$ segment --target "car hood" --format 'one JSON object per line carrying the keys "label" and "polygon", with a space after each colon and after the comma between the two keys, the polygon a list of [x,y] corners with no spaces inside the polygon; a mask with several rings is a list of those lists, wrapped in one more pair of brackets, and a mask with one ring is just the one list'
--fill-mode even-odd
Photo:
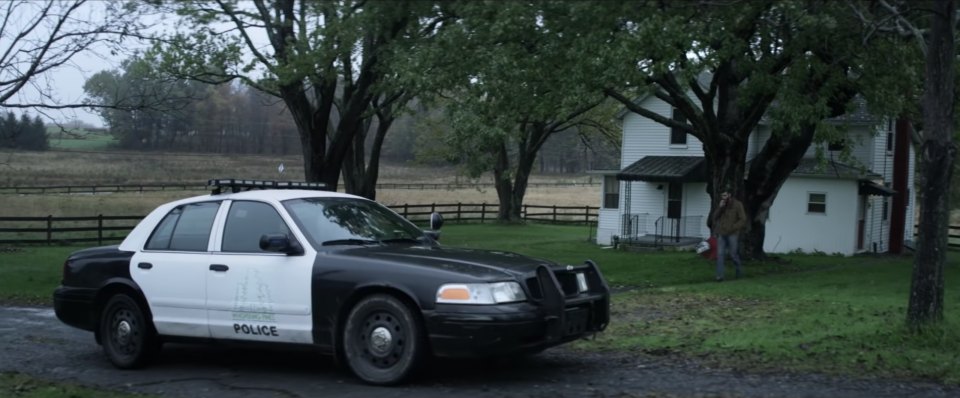
{"label": "car hood", "polygon": [[391,245],[387,246],[374,246],[350,249],[337,253],[343,256],[398,263],[436,269],[442,271],[457,273],[483,279],[523,276],[534,272],[538,266],[543,265],[553,268],[556,264],[546,260],[529,257],[510,252],[444,247],[432,247],[412,245]]}

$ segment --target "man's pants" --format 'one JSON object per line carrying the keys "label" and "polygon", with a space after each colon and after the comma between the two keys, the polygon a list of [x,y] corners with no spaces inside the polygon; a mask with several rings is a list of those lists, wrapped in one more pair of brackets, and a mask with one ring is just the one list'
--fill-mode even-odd
{"label": "man's pants", "polygon": [[717,239],[717,256],[716,277],[720,279],[724,278],[724,261],[727,253],[729,252],[736,266],[736,275],[739,277],[741,273],[741,262],[738,247],[738,237],[737,233],[732,235],[719,235]]}

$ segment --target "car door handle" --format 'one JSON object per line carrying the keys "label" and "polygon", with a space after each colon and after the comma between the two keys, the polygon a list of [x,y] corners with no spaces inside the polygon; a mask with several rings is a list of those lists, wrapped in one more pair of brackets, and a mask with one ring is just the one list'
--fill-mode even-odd
{"label": "car door handle", "polygon": [[137,265],[139,269],[150,269],[154,266],[150,263],[142,262]]}
{"label": "car door handle", "polygon": [[210,270],[218,272],[225,272],[230,268],[226,265],[220,264],[213,264],[209,266]]}

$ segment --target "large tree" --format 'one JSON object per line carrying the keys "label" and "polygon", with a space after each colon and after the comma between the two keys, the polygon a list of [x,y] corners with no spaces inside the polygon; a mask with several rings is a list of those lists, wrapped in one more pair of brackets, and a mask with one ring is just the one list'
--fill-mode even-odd
{"label": "large tree", "polygon": [[450,150],[449,157],[457,161],[473,178],[492,170],[499,203],[498,220],[519,221],[530,174],[541,148],[554,134],[579,127],[578,131],[585,132],[603,123],[593,120],[591,111],[606,99],[601,90],[578,78],[582,74],[580,49],[568,46],[567,36],[577,10],[565,1],[518,2],[464,1],[448,5],[437,19],[444,21],[436,37],[418,47],[406,70],[426,71],[430,73],[409,73],[412,78],[423,78],[415,85],[429,88],[444,98],[443,104],[452,127],[443,137]]}
{"label": "large tree", "polygon": [[[142,26],[138,21],[139,13],[136,2],[71,0],[13,0],[0,3],[0,80],[0,108],[34,108],[55,109],[88,107],[88,104],[70,102],[60,97],[54,88],[40,80],[63,68],[77,67],[71,62],[79,53],[101,51],[119,51],[124,38],[135,35]],[[97,105],[107,107],[113,104]]]}
{"label": "large tree", "polygon": [[907,325],[916,331],[942,321],[944,308],[944,270],[948,245],[950,212],[950,186],[957,150],[954,140],[956,102],[955,82],[957,49],[955,43],[958,19],[956,0],[905,1],[881,0],[873,2],[851,2],[853,10],[872,34],[904,38],[924,55],[923,93],[919,103],[922,114],[922,127],[918,133],[920,162],[919,169],[920,216],[907,316]]}
{"label": "large tree", "polygon": [[324,182],[333,189],[337,188],[342,167],[356,136],[368,127],[369,119],[378,109],[373,102],[399,90],[390,83],[389,61],[394,43],[403,42],[424,32],[420,15],[431,8],[431,3],[414,1],[373,1],[351,0],[328,1],[288,0],[242,2],[234,0],[197,0],[170,3],[184,19],[185,30],[158,45],[162,65],[179,75],[209,82],[221,82],[236,79],[282,100],[292,115],[298,129],[302,146],[306,180]]}
{"label": "large tree", "polygon": [[[603,25],[611,29],[584,38],[604,44],[598,55],[607,62],[606,92],[633,112],[669,127],[680,128],[703,143],[708,178],[707,191],[714,199],[723,187],[731,186],[733,194],[743,200],[750,223],[742,243],[747,256],[762,257],[767,215],[779,189],[813,142],[832,139],[841,132],[823,122],[850,109],[857,93],[865,97],[876,114],[884,114],[899,104],[897,98],[901,73],[909,73],[901,47],[891,46],[881,38],[866,41],[845,3],[829,1],[788,1],[768,2],[714,1],[710,2],[650,2],[607,5]],[[746,171],[748,140],[765,116],[771,121],[773,137],[765,143]],[[684,116],[685,122],[665,117],[637,105],[636,97],[652,95],[666,102]]]}

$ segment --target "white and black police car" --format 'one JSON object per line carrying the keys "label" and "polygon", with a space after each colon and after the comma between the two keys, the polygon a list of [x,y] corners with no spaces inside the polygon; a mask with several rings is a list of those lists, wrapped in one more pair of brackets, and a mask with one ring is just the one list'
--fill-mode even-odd
{"label": "white and black police car", "polygon": [[72,253],[64,263],[62,282],[53,294],[56,316],[66,324],[93,332],[109,361],[118,368],[136,368],[147,364],[165,342],[239,341],[304,345],[332,354],[362,380],[372,384],[396,384],[410,376],[426,356],[469,357],[531,353],[604,330],[609,320],[609,289],[598,267],[590,261],[572,267],[510,253],[441,247],[437,242],[442,217],[431,215],[431,230],[423,230],[384,206],[364,198],[323,190],[315,183],[211,179],[212,194],[162,204],[142,220],[119,245],[93,248]]}

